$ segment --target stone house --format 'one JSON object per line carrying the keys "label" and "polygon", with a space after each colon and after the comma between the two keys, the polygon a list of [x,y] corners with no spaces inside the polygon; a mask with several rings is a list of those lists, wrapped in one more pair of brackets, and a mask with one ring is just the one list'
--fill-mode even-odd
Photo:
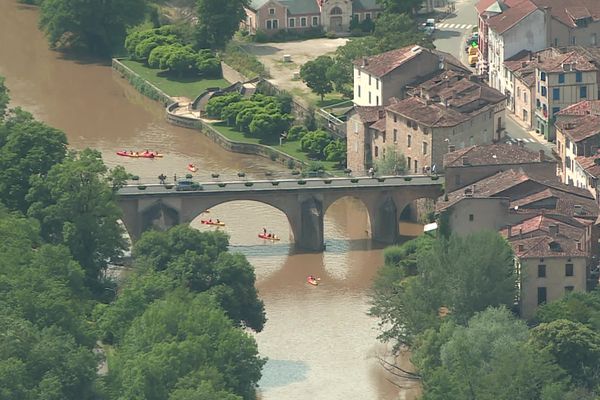
{"label": "stone house", "polygon": [[557,164],[556,160],[547,156],[544,151],[534,152],[521,145],[515,145],[499,143],[494,144],[470,146],[456,151],[452,145],[443,158],[443,164],[445,176],[445,191],[451,192],[506,170],[515,169],[541,176],[547,179],[552,179],[556,177]]}
{"label": "stone house", "polygon": [[347,167],[355,172],[363,172],[373,166],[373,137],[376,137],[375,132],[376,128],[372,128],[375,123],[381,120],[385,121],[385,111],[383,106],[366,107],[362,106],[356,106],[348,112],[346,125],[347,129],[346,137],[347,145]]}
{"label": "stone house", "polygon": [[374,19],[381,14],[381,6],[374,0],[252,0],[246,8],[246,18],[240,26],[253,34],[259,31],[269,34],[282,30],[300,31],[312,28],[321,28],[328,32],[344,33],[349,31],[350,24],[353,18],[358,22],[367,19]]}
{"label": "stone house", "polygon": [[406,86],[413,83],[421,78],[440,70],[449,69],[468,72],[468,69],[452,56],[443,52],[427,49],[420,46],[411,45],[369,57],[362,58],[354,61],[354,90],[353,103],[359,106],[376,106],[388,104],[388,100],[393,97],[404,98],[406,94]]}

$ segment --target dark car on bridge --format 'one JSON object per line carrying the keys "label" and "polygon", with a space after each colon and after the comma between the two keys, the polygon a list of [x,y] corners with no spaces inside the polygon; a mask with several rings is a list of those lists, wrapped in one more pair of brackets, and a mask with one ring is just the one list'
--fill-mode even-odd
{"label": "dark car on bridge", "polygon": [[175,189],[178,191],[193,191],[202,190],[202,186],[199,184],[190,180],[181,180],[179,181],[178,181]]}

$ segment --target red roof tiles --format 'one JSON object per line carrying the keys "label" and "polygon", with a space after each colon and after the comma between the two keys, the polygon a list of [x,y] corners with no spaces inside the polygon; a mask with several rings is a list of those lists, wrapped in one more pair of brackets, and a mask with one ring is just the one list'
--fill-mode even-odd
{"label": "red roof tiles", "polygon": [[514,26],[520,21],[533,12],[537,10],[536,5],[529,0],[521,0],[519,1],[514,1],[512,5],[508,5],[508,1],[504,3],[510,7],[500,13],[487,19],[488,28],[500,34],[505,32]]}
{"label": "red roof tiles", "polygon": [[[463,157],[467,157],[468,163],[471,166],[491,165],[536,163],[543,162],[556,162],[543,153],[535,152],[523,147],[507,144],[490,144],[488,145],[477,145],[468,147],[445,154],[443,158],[444,168],[450,167],[463,166]],[[543,157],[541,160],[540,155]]]}

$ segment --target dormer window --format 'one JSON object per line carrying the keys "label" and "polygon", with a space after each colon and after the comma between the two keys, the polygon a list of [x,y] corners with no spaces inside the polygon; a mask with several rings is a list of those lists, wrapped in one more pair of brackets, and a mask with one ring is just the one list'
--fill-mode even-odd
{"label": "dormer window", "polygon": [[551,251],[556,252],[560,252],[561,250],[561,246],[559,242],[553,241],[549,243],[549,247]]}

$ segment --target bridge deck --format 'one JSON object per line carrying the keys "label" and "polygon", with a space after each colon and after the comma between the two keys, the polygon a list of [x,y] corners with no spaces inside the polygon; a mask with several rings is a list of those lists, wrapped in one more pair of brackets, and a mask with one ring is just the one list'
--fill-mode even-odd
{"label": "bridge deck", "polygon": [[[406,175],[408,176],[383,176],[374,178],[366,177],[320,178],[307,178],[272,180],[255,180],[251,179],[232,181],[221,181],[197,182],[201,188],[196,190],[176,190],[176,184],[143,184],[127,185],[118,191],[119,196],[158,195],[172,194],[181,195],[188,193],[203,193],[253,191],[270,191],[275,192],[285,190],[311,190],[361,188],[389,188],[407,186],[441,185],[445,182],[443,176]],[[140,185],[146,186],[144,190],[138,189]],[[305,184],[299,184],[302,180]]]}

